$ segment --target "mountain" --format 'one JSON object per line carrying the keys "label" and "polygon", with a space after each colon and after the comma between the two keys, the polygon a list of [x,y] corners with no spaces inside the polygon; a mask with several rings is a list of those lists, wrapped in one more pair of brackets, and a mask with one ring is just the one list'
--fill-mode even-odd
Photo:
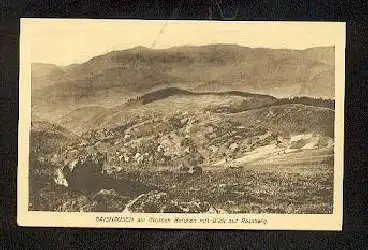
{"label": "mountain", "polygon": [[32,66],[32,77],[38,78],[46,76],[54,75],[60,73],[61,71],[60,67],[56,65],[52,64],[38,63],[33,63]]}
{"label": "mountain", "polygon": [[138,96],[150,91],[167,87],[177,87],[184,90],[200,92],[207,91],[239,91],[270,95],[278,97],[303,96],[334,98],[334,47],[319,47],[302,50],[251,48],[235,45],[218,44],[203,46],[186,46],[167,49],[152,49],[141,47],[99,55],[84,63],[60,67],[54,65],[32,64],[32,108],[35,113],[58,118],[78,108],[94,105],[105,107],[110,107],[123,103],[132,96]]}
{"label": "mountain", "polygon": [[63,71],[59,66],[53,64],[33,63],[32,66],[31,76],[32,84],[32,91],[44,88],[52,84],[57,81],[62,77]]}

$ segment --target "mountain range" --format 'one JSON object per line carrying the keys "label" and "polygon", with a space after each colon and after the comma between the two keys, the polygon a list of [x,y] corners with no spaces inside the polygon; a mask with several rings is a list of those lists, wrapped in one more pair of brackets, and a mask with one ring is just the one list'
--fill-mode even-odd
{"label": "mountain range", "polygon": [[32,111],[41,118],[58,119],[64,115],[76,109],[88,106],[98,106],[102,108],[109,108],[125,103],[129,98],[142,95],[149,92],[170,87],[176,87],[183,90],[199,92],[215,92],[238,91],[282,97],[304,96],[334,99],[334,47],[319,47],[302,50],[251,48],[230,44],[217,44],[204,46],[187,46],[164,49],[151,49],[139,46],[131,49],[110,52],[106,54],[97,56],[84,63],[65,66],[37,63],[32,63]]}

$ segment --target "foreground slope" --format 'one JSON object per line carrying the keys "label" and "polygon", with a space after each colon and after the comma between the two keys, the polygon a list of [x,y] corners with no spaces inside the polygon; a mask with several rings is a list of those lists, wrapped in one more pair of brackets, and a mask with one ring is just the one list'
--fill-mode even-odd
{"label": "foreground slope", "polygon": [[[66,152],[57,153],[61,159],[55,164],[59,167],[73,154],[77,157],[90,147],[94,147],[101,152],[107,152],[106,178],[102,175],[93,192],[81,193],[70,190],[62,186],[53,184],[54,173],[34,175],[31,191],[32,210],[70,211],[165,212],[196,213],[200,212],[213,213],[331,213],[333,206],[332,202],[333,166],[333,111],[327,108],[313,107],[300,104],[269,106],[232,113],[197,110],[187,108],[189,104],[183,104],[186,108],[182,110],[172,110],[155,117],[143,116],[132,117],[123,124],[117,126],[95,129],[81,135],[77,140],[67,143]],[[187,145],[194,145],[203,158],[201,165],[203,173],[198,176],[181,174],[178,169],[185,156]],[[168,97],[146,105],[159,105],[163,101],[166,105],[173,101]],[[145,188],[139,192],[130,189],[134,183]],[[136,158],[137,154],[150,156],[143,162]],[[63,144],[69,136],[65,136],[59,143]],[[48,131],[55,127],[45,124]],[[46,158],[53,157],[45,153]]]}

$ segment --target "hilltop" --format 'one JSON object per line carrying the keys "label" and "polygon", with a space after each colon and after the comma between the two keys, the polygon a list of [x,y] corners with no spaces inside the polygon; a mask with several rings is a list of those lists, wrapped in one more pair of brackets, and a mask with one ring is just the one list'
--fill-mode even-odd
{"label": "hilltop", "polygon": [[[57,120],[58,124],[62,125],[77,134],[79,134],[91,129],[110,128],[136,121],[142,122],[149,119],[160,118],[166,115],[177,112],[197,114],[199,117],[205,113],[224,114],[237,114],[244,111],[253,110],[258,110],[262,108],[270,108],[274,106],[273,109],[285,107],[288,105],[303,105],[310,106],[312,110],[318,110],[318,106],[327,110],[331,109],[333,114],[334,104],[333,100],[304,97],[279,99],[269,95],[261,95],[238,91],[216,92],[195,92],[172,87],[162,89],[153,91],[136,97],[132,97],[123,103],[112,108],[105,108],[93,106],[78,108],[64,115],[61,119]],[[310,123],[305,120],[305,124]]]}

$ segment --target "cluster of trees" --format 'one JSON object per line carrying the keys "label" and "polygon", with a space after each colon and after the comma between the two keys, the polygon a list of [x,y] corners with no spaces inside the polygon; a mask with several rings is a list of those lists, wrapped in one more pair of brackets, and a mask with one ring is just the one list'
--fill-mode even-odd
{"label": "cluster of trees", "polygon": [[332,109],[336,108],[335,107],[335,101],[330,99],[317,98],[307,97],[293,97],[291,98],[283,98],[279,99],[274,103],[271,105],[275,105],[294,104],[300,104],[312,106],[322,107]]}
{"label": "cluster of trees", "polygon": [[127,103],[130,104],[140,103],[144,100],[141,99],[144,97],[140,96],[136,96],[138,97],[132,97],[127,100]]}

